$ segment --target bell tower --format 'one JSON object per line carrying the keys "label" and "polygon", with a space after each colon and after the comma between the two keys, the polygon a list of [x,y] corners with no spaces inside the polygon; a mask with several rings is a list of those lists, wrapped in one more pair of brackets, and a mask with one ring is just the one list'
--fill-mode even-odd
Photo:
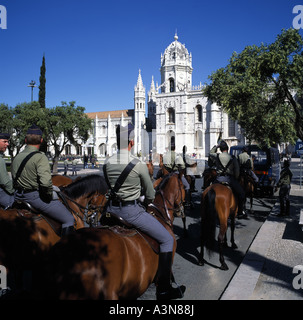
{"label": "bell tower", "polygon": [[141,129],[145,129],[145,125],[146,119],[145,115],[146,113],[145,105],[146,99],[145,88],[143,85],[143,83],[141,75],[141,70],[139,70],[139,74],[138,76],[137,83],[134,89],[134,107],[135,113],[134,118],[135,124],[134,122],[135,132],[135,143],[134,150],[136,154],[143,151],[143,147],[142,143],[144,131]]}
{"label": "bell tower", "polygon": [[176,92],[187,91],[191,90],[192,82],[192,55],[188,53],[188,51],[185,46],[179,42],[177,34],[175,34],[174,39],[175,41],[170,44],[165,50],[164,54],[161,54],[161,70],[160,68],[161,76],[161,93],[169,93]]}

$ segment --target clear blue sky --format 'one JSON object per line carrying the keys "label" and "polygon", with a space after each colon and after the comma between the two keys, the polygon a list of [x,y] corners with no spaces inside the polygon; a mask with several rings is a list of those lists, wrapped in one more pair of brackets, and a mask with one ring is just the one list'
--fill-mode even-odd
{"label": "clear blue sky", "polygon": [[[220,67],[224,67],[234,51],[241,52],[247,45],[273,42],[283,28],[287,29],[291,27],[295,16],[292,12],[294,6],[303,3],[296,0],[182,0],[116,0],[112,1],[92,0],[0,0],[0,4],[7,8],[7,30],[0,29],[0,102],[13,107],[22,102],[29,102],[31,97],[30,90],[27,86],[31,80],[35,80],[39,86],[40,69],[43,53],[46,58],[46,107],[61,105],[61,101],[76,101],[77,105],[85,106],[87,112],[103,111],[133,108],[133,96],[139,68],[147,93],[150,87],[152,77],[160,84],[160,56],[172,41],[176,30],[180,40],[193,55],[193,85],[206,82],[209,75]],[[38,88],[34,88],[34,99],[38,101]]]}

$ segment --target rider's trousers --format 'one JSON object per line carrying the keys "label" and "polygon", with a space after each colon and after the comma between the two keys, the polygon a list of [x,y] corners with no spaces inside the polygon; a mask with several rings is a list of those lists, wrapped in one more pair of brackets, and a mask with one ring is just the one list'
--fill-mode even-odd
{"label": "rider's trousers", "polygon": [[53,200],[48,203],[42,201],[37,190],[32,192],[24,193],[15,192],[15,199],[25,201],[27,202],[36,209],[42,212],[46,215],[56,220],[62,224],[62,229],[74,225],[74,217],[64,205],[58,200]]}
{"label": "rider's trousers", "polygon": [[12,195],[10,195],[1,188],[0,189],[0,206],[4,208],[11,207],[14,201],[14,196]]}
{"label": "rider's trousers", "polygon": [[174,238],[159,221],[150,214],[145,211],[145,208],[138,203],[137,203],[133,205],[119,206],[114,206],[109,204],[107,211],[115,214],[119,216],[127,222],[131,224],[135,227],[144,232],[155,239],[160,243],[160,252],[173,252]]}

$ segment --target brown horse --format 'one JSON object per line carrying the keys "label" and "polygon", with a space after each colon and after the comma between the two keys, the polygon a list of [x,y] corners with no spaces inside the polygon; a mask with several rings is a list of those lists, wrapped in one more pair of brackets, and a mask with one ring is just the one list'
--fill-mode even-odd
{"label": "brown horse", "polygon": [[[156,191],[157,189],[162,182],[164,178],[170,175],[169,171],[166,169],[163,163],[163,156],[164,155],[160,154],[160,165],[159,163],[160,168],[159,171],[161,171],[160,174],[158,172],[157,176],[158,178],[154,181],[153,186]],[[183,230],[185,238],[187,236],[186,221],[186,216],[185,214],[184,203],[181,207],[180,205],[180,210],[176,211],[175,214],[177,217],[181,217],[183,224]],[[185,170],[180,170],[180,177],[185,174]],[[182,199],[185,200],[185,197]]]}
{"label": "brown horse", "polygon": [[228,267],[225,262],[223,254],[223,247],[227,245],[226,233],[228,225],[228,219],[230,216],[231,226],[231,238],[232,248],[237,248],[234,239],[235,220],[237,213],[238,207],[236,199],[231,189],[227,186],[216,183],[210,186],[203,192],[201,200],[201,250],[199,260],[199,265],[204,265],[204,245],[209,251],[214,249],[216,226],[216,219],[218,216],[220,223],[220,229],[218,237],[220,262],[221,264],[220,269],[224,270],[228,270]]}
{"label": "brown horse", "polygon": [[248,196],[250,200],[250,213],[253,213],[252,207],[253,205],[253,199],[255,187],[255,184],[253,178],[246,173],[241,173],[239,177],[239,182],[243,189],[245,193],[245,197],[244,204],[246,204],[247,198]]}
{"label": "brown horse", "polygon": [[68,185],[72,183],[73,181],[72,179],[66,176],[60,175],[52,175],[52,181],[53,185],[60,187],[63,187]]}
{"label": "brown horse", "polygon": [[[144,293],[155,278],[158,267],[158,255],[139,231],[132,229],[127,229],[119,227],[105,227],[99,228],[87,228],[79,230],[58,242],[52,249],[51,260],[52,272],[51,281],[54,297],[61,299],[103,299],[107,300],[130,299],[136,299]],[[183,185],[178,174],[173,174],[161,185],[153,203],[147,210],[160,221],[171,235],[175,238],[172,227],[174,217],[173,213],[182,202],[185,195]],[[176,249],[176,241],[174,241],[174,254]]]}
{"label": "brown horse", "polygon": [[204,170],[203,175],[203,179],[204,183],[203,184],[203,188],[204,190],[211,185],[211,184],[216,178],[217,174],[216,170],[211,168],[208,168]]}
{"label": "brown horse", "polygon": [[[3,252],[6,243],[9,247],[10,243],[9,239],[20,237],[20,232],[28,233],[28,240],[34,243],[36,247],[43,251],[48,249],[60,239],[60,225],[56,222],[40,214],[34,214],[27,210],[21,209],[12,209],[8,210],[0,210],[0,234],[3,233],[7,234],[7,242],[0,242],[2,251]],[[104,206],[106,201],[105,195],[107,191],[107,186],[103,178],[99,175],[91,175],[83,178],[63,187],[61,190],[61,198],[75,219],[75,229],[83,228],[88,217],[91,212],[101,211]],[[8,224],[15,230],[15,226],[24,226],[27,230],[18,229],[19,235],[12,234],[8,234],[5,230]],[[16,254],[16,252],[11,252],[11,254]]]}

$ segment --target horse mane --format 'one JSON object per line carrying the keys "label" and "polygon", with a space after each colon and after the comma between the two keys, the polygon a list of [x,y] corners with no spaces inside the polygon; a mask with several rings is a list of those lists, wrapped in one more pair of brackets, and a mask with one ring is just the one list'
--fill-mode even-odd
{"label": "horse mane", "polygon": [[84,195],[93,193],[98,192],[105,195],[108,189],[106,182],[103,176],[95,174],[92,175],[89,175],[77,180],[69,185],[65,186],[62,190],[64,194],[65,194],[72,199],[76,199]]}
{"label": "horse mane", "polygon": [[169,178],[173,176],[176,173],[172,172],[167,175],[165,175],[160,183],[156,188],[157,191],[159,191],[165,188],[166,185],[169,180]]}

